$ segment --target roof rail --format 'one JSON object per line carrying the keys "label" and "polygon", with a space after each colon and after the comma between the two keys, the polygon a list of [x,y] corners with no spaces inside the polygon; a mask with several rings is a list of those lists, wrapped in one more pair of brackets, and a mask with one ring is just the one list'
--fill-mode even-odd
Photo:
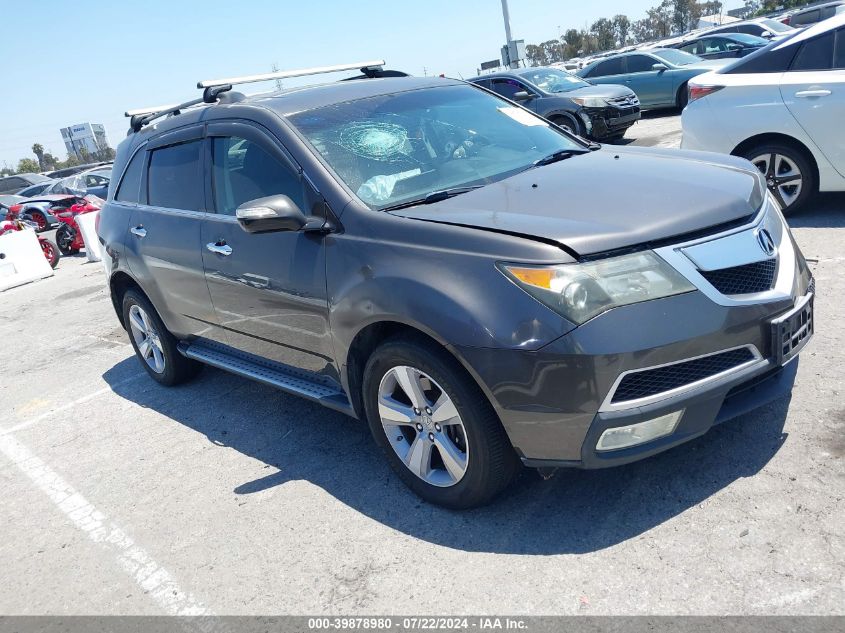
{"label": "roof rail", "polygon": [[175,114],[182,110],[199,104],[205,102],[204,98],[198,98],[179,104],[175,104],[153,108],[143,108],[126,111],[125,116],[130,117],[130,128],[132,132],[137,132],[145,125],[149,123],[153,120],[169,114]]}
{"label": "roof rail", "polygon": [[209,88],[221,86],[230,86],[240,84],[313,75],[349,70],[359,69],[366,74],[365,69],[379,68],[385,65],[385,60],[376,60],[347,64],[318,67],[296,70],[275,72],[269,73],[230,78],[198,81],[197,88]]}

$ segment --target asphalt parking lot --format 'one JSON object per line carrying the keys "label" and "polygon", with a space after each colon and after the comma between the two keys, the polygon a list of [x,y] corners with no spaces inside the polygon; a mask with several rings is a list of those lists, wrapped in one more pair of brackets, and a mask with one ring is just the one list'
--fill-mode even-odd
{"label": "asphalt parking lot", "polygon": [[[209,367],[193,383],[174,389],[161,388],[144,374],[110,306],[102,267],[80,256],[62,259],[54,277],[0,294],[0,398],[3,414],[0,423],[0,544],[5,590],[0,593],[0,614],[163,614],[208,612],[219,614],[845,614],[845,326],[845,195],[828,195],[790,222],[817,279],[816,337],[802,355],[793,396],[717,428],[696,441],[640,463],[604,471],[560,471],[548,482],[529,472],[493,506],[468,512],[451,512],[422,503],[401,484],[378,453],[364,425],[310,403]],[[636,144],[673,146],[679,138],[678,116],[648,116],[628,133]]]}

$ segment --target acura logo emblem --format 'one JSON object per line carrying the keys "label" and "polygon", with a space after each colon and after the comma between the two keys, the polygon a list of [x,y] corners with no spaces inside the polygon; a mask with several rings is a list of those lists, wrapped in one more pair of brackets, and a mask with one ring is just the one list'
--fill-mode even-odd
{"label": "acura logo emblem", "polygon": [[757,241],[764,253],[771,257],[775,252],[775,245],[774,240],[769,232],[765,229],[761,229],[757,234]]}

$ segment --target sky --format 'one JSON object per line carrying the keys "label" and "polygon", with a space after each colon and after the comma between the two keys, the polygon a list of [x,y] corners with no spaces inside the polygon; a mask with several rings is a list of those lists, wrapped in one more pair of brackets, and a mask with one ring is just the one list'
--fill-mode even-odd
{"label": "sky", "polygon": [[[128,109],[178,102],[201,96],[195,86],[198,80],[270,72],[274,64],[283,70],[385,58],[388,66],[415,75],[444,73],[451,77],[473,76],[481,61],[496,59],[505,40],[500,0],[358,0],[238,0],[234,1],[150,0],[141,2],[66,0],[0,0],[5,25],[1,42],[0,81],[4,97],[0,101],[0,166],[14,167],[21,157],[32,157],[31,148],[37,141],[60,160],[67,157],[59,128],[86,122],[105,124],[109,143],[115,148],[124,137],[128,126],[123,114]],[[532,44],[554,38],[569,28],[584,28],[597,19],[623,13],[637,20],[658,0],[509,0],[512,36]],[[258,92],[271,87],[271,83],[247,86],[245,92]],[[741,0],[726,0],[725,9],[741,4]]]}

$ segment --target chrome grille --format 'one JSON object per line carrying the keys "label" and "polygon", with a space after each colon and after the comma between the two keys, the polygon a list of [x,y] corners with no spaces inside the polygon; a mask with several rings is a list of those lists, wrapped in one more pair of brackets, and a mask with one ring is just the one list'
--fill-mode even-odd
{"label": "chrome grille", "polygon": [[749,347],[742,347],[690,360],[659,367],[630,372],[624,376],[617,386],[611,400],[611,405],[650,397],[701,381],[754,360],[756,357]]}
{"label": "chrome grille", "polygon": [[700,270],[700,274],[715,288],[724,295],[738,295],[756,293],[768,291],[773,287],[777,265],[777,258],[772,258],[766,260],[728,268],[708,271]]}
{"label": "chrome grille", "polygon": [[634,95],[630,95],[626,96],[606,99],[608,103],[613,106],[622,108],[629,107],[637,107],[640,103],[638,98]]}

